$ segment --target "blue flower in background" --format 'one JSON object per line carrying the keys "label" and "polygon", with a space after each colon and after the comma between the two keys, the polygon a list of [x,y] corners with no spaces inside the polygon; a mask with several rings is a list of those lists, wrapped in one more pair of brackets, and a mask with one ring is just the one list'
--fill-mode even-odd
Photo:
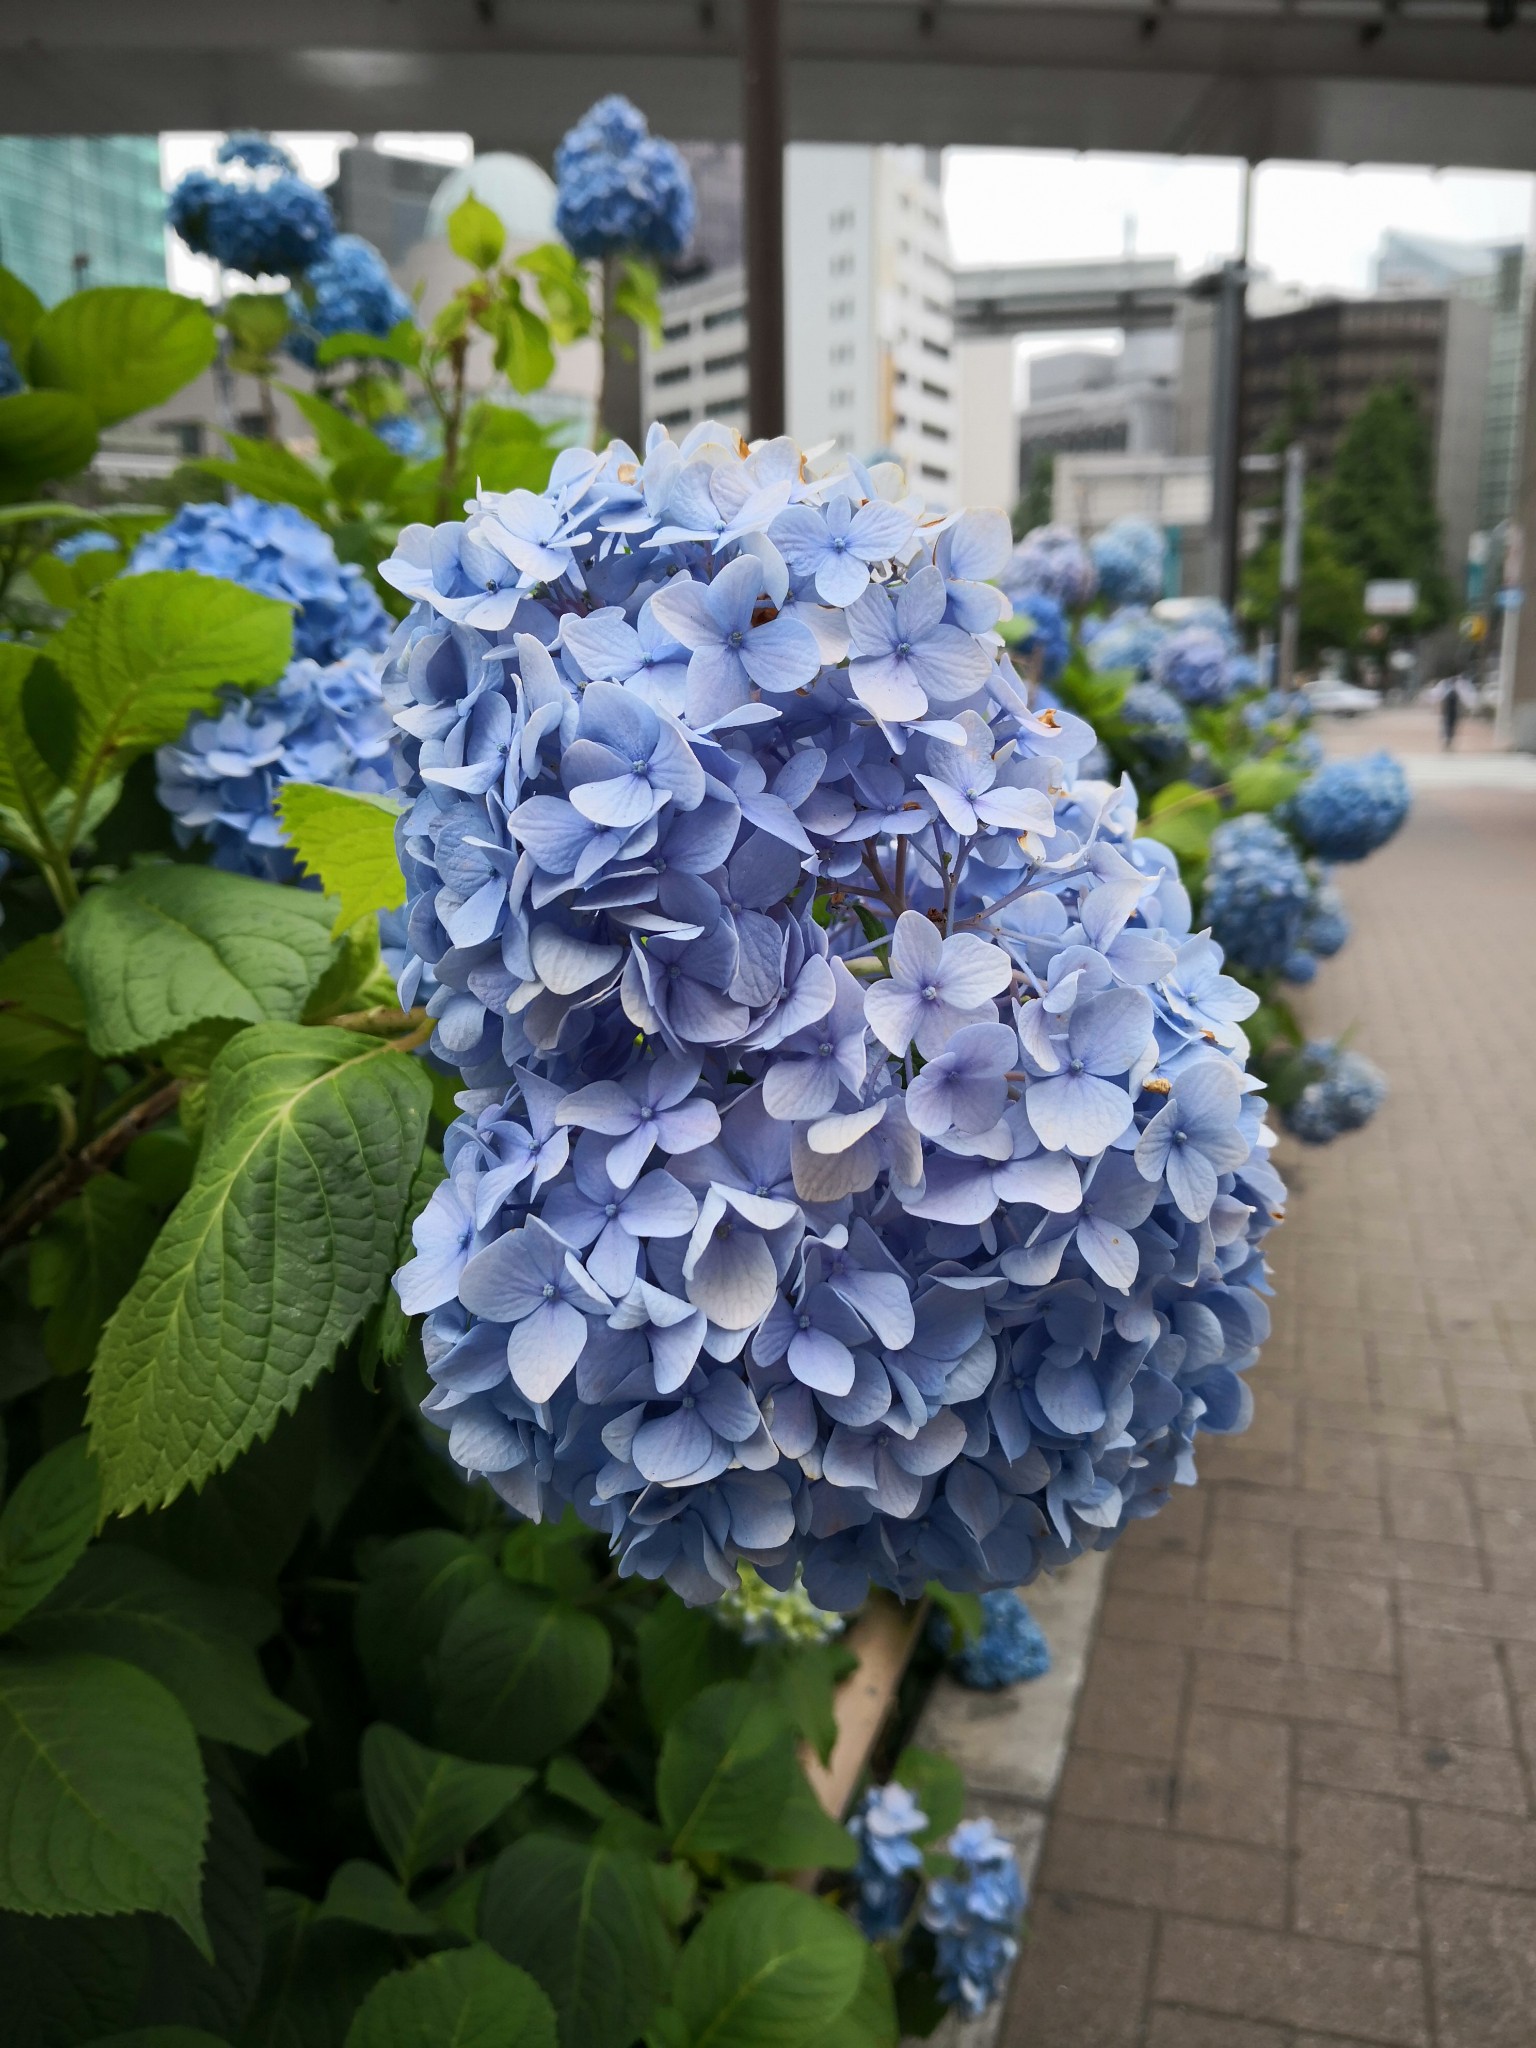
{"label": "blue flower in background", "polygon": [[412,303],[394,281],[379,251],[370,243],[354,234],[338,234],[305,273],[302,289],[290,291],[287,300],[293,324],[284,344],[290,356],[313,367],[319,342],[335,335],[356,333],[382,338],[413,315]]}
{"label": "blue flower in background", "polygon": [[1064,526],[1047,524],[1030,530],[1014,549],[996,580],[1000,588],[1015,599],[1026,600],[1038,594],[1049,598],[1065,610],[1076,610],[1089,601],[1096,590],[1096,574],[1091,558],[1075,532]]}
{"label": "blue flower in background", "polygon": [[954,1875],[931,1880],[922,1911],[923,1923],[936,1937],[936,1968],[942,2001],[958,2008],[969,2018],[978,2018],[1002,1992],[1018,1950],[1017,1934],[1026,1903],[1015,1852],[989,1819],[961,1823],[945,1844],[957,1867]]}
{"label": "blue flower in background", "polygon": [[1391,839],[1407,817],[1411,802],[1406,776],[1399,762],[1382,750],[1367,756],[1328,762],[1302,786],[1286,807],[1286,821],[1309,851],[1331,861],[1361,860]]}
{"label": "blue flower in background", "polygon": [[1300,946],[1313,896],[1313,883],[1289,838],[1269,817],[1250,812],[1223,822],[1212,832],[1204,886],[1204,915],[1216,940],[1228,956],[1259,972],[1281,968]]}
{"label": "blue flower in background", "polygon": [[1119,715],[1128,735],[1148,761],[1158,765],[1167,765],[1179,761],[1188,750],[1191,735],[1188,717],[1180,700],[1160,685],[1150,682],[1134,683],[1122,701]]}
{"label": "blue flower in background", "polygon": [[1166,543],[1161,529],[1142,519],[1127,517],[1115,521],[1091,538],[1089,547],[1098,580],[1099,595],[1110,605],[1150,606],[1164,595]]}
{"label": "blue flower in background", "polygon": [[893,1782],[867,1790],[847,1825],[861,1851],[852,1877],[856,1890],[855,1912],[867,1940],[891,1939],[902,1930],[924,1858],[915,1837],[925,1829],[929,1820],[906,1785]]}
{"label": "blue flower in background", "polygon": [[1138,606],[1122,606],[1106,619],[1085,621],[1083,637],[1089,663],[1097,674],[1127,670],[1144,679],[1149,676],[1155,656],[1168,635],[1168,629],[1148,611]]}
{"label": "blue flower in background", "polygon": [[360,650],[325,667],[311,660],[295,660],[276,685],[250,693],[227,687],[216,715],[194,714],[179,741],[156,752],[157,796],[175,822],[176,837],[185,846],[201,841],[211,845],[213,866],[284,882],[295,875],[295,860],[283,837],[275,808],[276,793],[289,779],[382,795],[394,782],[390,758],[394,727],[382,699],[379,657]]}
{"label": "blue flower in background", "polygon": [[420,422],[408,413],[373,421],[373,432],[394,452],[411,459],[423,456],[427,446],[427,436]]}
{"label": "blue flower in background", "polygon": [[1287,957],[1282,965],[1281,972],[1284,979],[1298,986],[1308,985],[1314,980],[1318,969],[1318,960],[1314,954],[1305,950],[1298,950]]}
{"label": "blue flower in background", "polygon": [[125,574],[139,574],[155,570],[191,570],[236,582],[258,593],[295,604],[294,655],[326,664],[358,649],[383,651],[392,624],[369,580],[356,565],[339,563],[333,544],[323,530],[292,507],[236,493],[230,502],[186,503],[166,526],[144,537],[135,547]]}
{"label": "blue flower in background", "polygon": [[1302,934],[1303,942],[1309,952],[1322,958],[1331,957],[1341,950],[1351,934],[1352,926],[1338,888],[1328,880],[1321,878],[1316,887]]}
{"label": "blue flower in background", "polygon": [[1038,657],[1040,679],[1048,684],[1057,680],[1065,668],[1071,649],[1070,627],[1059,601],[1042,590],[1030,593],[1021,598],[1015,606],[1015,615],[1023,621],[1028,629],[1016,644],[1017,650],[1027,657]]}
{"label": "blue flower in background", "polygon": [[102,529],[86,527],[63,537],[54,545],[52,552],[60,561],[72,562],[90,553],[117,551],[122,544],[114,535]]}
{"label": "blue flower in background", "polygon": [[1332,1041],[1313,1041],[1307,1045],[1302,1056],[1315,1074],[1284,1114],[1287,1129],[1307,1143],[1326,1144],[1344,1132],[1360,1129],[1373,1117],[1386,1098],[1389,1088],[1383,1072],[1363,1054],[1340,1048]]}
{"label": "blue flower in background", "polygon": [[1189,706],[1219,705],[1231,697],[1233,685],[1229,667],[1230,650],[1220,633],[1205,624],[1190,624],[1170,634],[1158,648],[1151,663],[1152,679]]}
{"label": "blue flower in background", "polygon": [[194,253],[210,257],[223,268],[251,277],[300,275],[328,250],[336,233],[329,199],[297,176],[284,172],[260,182],[216,177],[206,171],[193,170],[184,175],[171,194],[167,208],[168,223]]}
{"label": "blue flower in background", "polygon": [[[961,1684],[973,1689],[995,1690],[1042,1676],[1052,1667],[1050,1651],[1044,1635],[1020,1597],[1010,1590],[995,1590],[982,1594],[983,1626],[979,1636],[965,1641],[950,1656],[950,1669]],[[953,1642],[953,1628],[940,1616],[942,1638],[946,1646]]]}
{"label": "blue flower in background", "polygon": [[16,394],[25,388],[24,381],[16,364],[9,343],[0,338],[0,398]]}
{"label": "blue flower in background", "polygon": [[686,164],[673,145],[650,135],[644,115],[621,95],[610,95],[596,103],[562,139],[553,159],[557,189],[556,229],[577,255],[592,260],[631,250],[666,259],[681,254],[692,237],[695,214],[694,191]]}
{"label": "blue flower in background", "polygon": [[248,131],[229,132],[216,153],[216,161],[222,165],[238,164],[255,171],[270,171],[297,176],[298,166],[288,151],[261,131]]}

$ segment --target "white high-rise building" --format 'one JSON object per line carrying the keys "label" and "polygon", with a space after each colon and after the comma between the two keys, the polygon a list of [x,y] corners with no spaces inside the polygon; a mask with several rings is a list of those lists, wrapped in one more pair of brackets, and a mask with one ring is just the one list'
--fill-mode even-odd
{"label": "white high-rise building", "polygon": [[[904,465],[912,488],[939,509],[958,502],[959,429],[952,276],[935,153],[889,146],[798,144],[786,151],[787,405],[789,431],[806,448],[829,442],[861,459],[892,455]],[[661,419],[675,435],[707,416],[746,427],[746,327],[742,271],[733,265],[668,287],[663,294],[663,339],[645,348],[642,397],[647,418]]]}

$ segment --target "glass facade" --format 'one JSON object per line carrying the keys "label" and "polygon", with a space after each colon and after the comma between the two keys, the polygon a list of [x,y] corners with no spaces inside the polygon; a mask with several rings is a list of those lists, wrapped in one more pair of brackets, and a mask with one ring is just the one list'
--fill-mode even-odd
{"label": "glass facade", "polygon": [[158,139],[152,136],[0,138],[0,264],[20,277],[49,306],[83,285],[166,283],[164,201],[160,181]]}

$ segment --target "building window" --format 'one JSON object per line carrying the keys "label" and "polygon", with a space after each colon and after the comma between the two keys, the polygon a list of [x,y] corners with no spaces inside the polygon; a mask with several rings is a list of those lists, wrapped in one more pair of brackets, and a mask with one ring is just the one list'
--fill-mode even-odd
{"label": "building window", "polygon": [[674,342],[687,338],[692,330],[691,320],[685,319],[662,327],[662,338],[664,342]]}
{"label": "building window", "polygon": [[748,358],[743,350],[726,355],[705,359],[703,367],[705,373],[710,374],[737,369],[745,364]]}
{"label": "building window", "polygon": [[691,367],[686,364],[659,370],[653,376],[653,384],[659,388],[678,384],[688,381],[691,376]]}
{"label": "building window", "polygon": [[947,429],[927,421],[921,421],[920,426],[921,434],[926,438],[946,443],[950,437]]}
{"label": "building window", "polygon": [[831,364],[836,365],[846,363],[852,360],[854,355],[853,345],[849,343],[840,343],[832,347],[829,352],[829,360]]}
{"label": "building window", "polygon": [[950,351],[948,347],[923,337],[921,341],[922,349],[928,354],[945,361],[950,360]]}
{"label": "building window", "polygon": [[828,224],[829,230],[834,233],[850,229],[854,226],[856,217],[853,208],[842,208],[830,214]]}
{"label": "building window", "polygon": [[[939,400],[948,401],[951,395],[949,389],[924,378],[921,382],[921,390],[927,395]],[[901,373],[903,379],[906,373]]]}
{"label": "building window", "polygon": [[853,317],[856,309],[856,302],[852,299],[842,299],[831,302],[829,309],[829,317],[834,320],[839,320]]}
{"label": "building window", "polygon": [[925,310],[932,314],[941,318],[948,318],[951,311],[950,307],[924,295],[922,299],[922,304]]}
{"label": "building window", "polygon": [[830,405],[836,409],[844,409],[854,404],[854,391],[845,387],[841,387],[830,391]]}
{"label": "building window", "polygon": [[925,463],[919,466],[919,474],[924,478],[941,483],[948,484],[950,477],[948,469]]}
{"label": "building window", "polygon": [[745,309],[743,305],[737,304],[729,307],[709,312],[704,315],[702,324],[706,331],[713,331],[723,326],[743,320]]}
{"label": "building window", "polygon": [[855,267],[853,254],[844,251],[832,257],[829,268],[832,276],[839,277],[851,274]]}
{"label": "building window", "polygon": [[659,422],[664,428],[685,427],[692,423],[694,416],[692,409],[684,409],[660,415]]}

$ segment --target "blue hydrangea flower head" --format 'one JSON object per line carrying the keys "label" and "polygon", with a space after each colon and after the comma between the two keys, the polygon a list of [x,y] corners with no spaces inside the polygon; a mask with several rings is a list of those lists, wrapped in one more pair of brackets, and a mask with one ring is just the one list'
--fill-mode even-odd
{"label": "blue hydrangea flower head", "polygon": [[296,866],[275,812],[278,790],[291,779],[379,795],[394,787],[390,755],[394,728],[382,700],[380,656],[357,651],[327,666],[305,659],[294,661],[277,684],[249,693],[231,687],[223,690],[217,714],[193,714],[179,741],[157,751],[157,794],[182,844],[207,843],[214,866],[277,881],[291,880]]}
{"label": "blue hydrangea flower head", "polygon": [[16,394],[25,388],[24,381],[16,364],[9,343],[0,338],[0,398]]}
{"label": "blue hydrangea flower head", "polygon": [[1129,689],[1120,706],[1120,717],[1128,735],[1149,762],[1161,766],[1177,763],[1188,752],[1191,735],[1187,713],[1177,697],[1156,682],[1137,682]]}
{"label": "blue hydrangea flower head", "polygon": [[1409,787],[1401,764],[1383,750],[1366,756],[1327,762],[1304,784],[1287,806],[1287,821],[1308,850],[1331,862],[1360,860],[1386,843],[1399,830],[1410,809]]}
{"label": "blue hydrangea flower head", "polygon": [[390,634],[390,621],[371,583],[357,565],[340,563],[328,535],[294,508],[236,493],[229,503],[214,501],[184,504],[167,525],[147,535],[136,545],[125,574],[167,569],[192,570],[233,581],[259,593],[295,604],[294,651],[297,656],[327,665],[356,650],[382,651]]}
{"label": "blue hydrangea flower head", "polygon": [[[1044,1635],[1020,1597],[1009,1590],[994,1590],[982,1594],[983,1626],[979,1637],[962,1642],[950,1657],[950,1669],[959,1682],[972,1689],[995,1690],[1042,1676],[1052,1667],[1050,1651]],[[946,1639],[952,1643],[954,1633],[945,1622]]]}
{"label": "blue hydrangea flower head", "polygon": [[394,452],[411,459],[421,457],[427,449],[427,436],[420,422],[412,414],[401,414],[374,421],[373,432]]}
{"label": "blue hydrangea flower head", "polygon": [[288,151],[265,133],[248,131],[233,131],[225,137],[216,154],[216,162],[221,165],[240,165],[255,171],[268,171],[294,176],[298,176],[298,166]]}
{"label": "blue hydrangea flower head", "polygon": [[1331,957],[1341,950],[1351,934],[1352,926],[1338,888],[1324,876],[1316,885],[1302,934],[1303,942],[1309,952],[1321,958]]}
{"label": "blue hydrangea flower head", "polygon": [[1375,1115],[1389,1092],[1386,1076],[1364,1055],[1329,1041],[1317,1041],[1307,1044],[1303,1056],[1314,1076],[1284,1114],[1287,1129],[1309,1144],[1326,1144],[1345,1132],[1362,1128]]}
{"label": "blue hydrangea flower head", "polygon": [[301,275],[330,248],[336,227],[328,198],[290,171],[266,164],[254,170],[243,156],[222,160],[229,175],[221,177],[197,168],[185,174],[171,193],[167,208],[168,223],[193,252],[212,258],[221,268],[252,277]]}
{"label": "blue hydrangea flower head", "polygon": [[1282,978],[1298,986],[1308,985],[1315,979],[1318,968],[1318,960],[1315,954],[1303,948],[1299,948],[1285,958],[1281,968]]}
{"label": "blue hydrangea flower head", "polygon": [[1100,596],[1109,606],[1152,606],[1164,593],[1166,543],[1162,530],[1149,522],[1133,517],[1118,519],[1092,537],[1089,548],[1097,576]]}
{"label": "blue hydrangea flower head", "polygon": [[1048,524],[1032,529],[1016,546],[996,578],[1000,589],[1018,601],[1037,595],[1048,597],[1065,610],[1077,610],[1090,601],[1096,591],[1096,574],[1092,559],[1075,532],[1065,526]]}
{"label": "blue hydrangea flower head", "polygon": [[627,250],[664,258],[681,254],[692,237],[696,205],[688,166],[673,145],[650,135],[643,114],[621,95],[610,95],[597,102],[565,136],[555,152],[558,231],[578,256],[595,260]]}
{"label": "blue hydrangea flower head", "polygon": [[901,1932],[916,1889],[924,1855],[915,1837],[927,1827],[928,1819],[907,1786],[894,1782],[868,1789],[846,1825],[859,1847],[859,1857],[852,1876],[855,1914],[867,1939],[874,1941],[892,1938]]}
{"label": "blue hydrangea flower head", "polygon": [[413,315],[412,303],[395,283],[377,248],[362,238],[351,234],[336,234],[323,255],[306,270],[301,290],[289,291],[288,300],[292,326],[284,344],[288,353],[307,365],[314,365],[318,343],[334,335],[358,333],[382,338]]}
{"label": "blue hydrangea flower head", "polygon": [[1217,943],[1233,958],[1257,972],[1279,969],[1299,950],[1313,898],[1313,882],[1289,837],[1266,815],[1249,812],[1223,822],[1211,835],[1202,909]]}
{"label": "blue hydrangea flower head", "polygon": [[949,1836],[946,1847],[956,1864],[954,1875],[931,1880],[922,1910],[923,1924],[935,1934],[936,1966],[941,1999],[970,2018],[978,2018],[1001,1995],[1018,1952],[1017,1936],[1026,1903],[1015,1852],[989,1819],[964,1822]]}
{"label": "blue hydrangea flower head", "polygon": [[1013,1586],[1115,1536],[1192,1477],[1197,1438],[1247,1423],[1246,1374],[1267,1330],[1262,1242],[1282,1203],[1241,1023],[1257,1006],[1193,922],[1172,853],[1138,833],[1134,791],[1084,772],[1095,736],[1064,706],[1030,700],[998,638],[1007,520],[973,512],[935,532],[895,465],[809,459],[786,438],[750,448],[708,421],[683,438],[560,452],[544,492],[481,493],[455,522],[407,529],[381,575],[413,604],[392,642],[386,681],[406,808],[396,838],[408,888],[400,999],[426,1001],[434,1053],[465,1078],[442,1183],[418,1221],[397,1291],[422,1324],[430,1417],[459,1466],[529,1518],[573,1510],[609,1540],[620,1574],[663,1580],[696,1605],[736,1592],[742,1567],[830,1612],[857,1607],[874,1582],[910,1598],[935,1578],[966,1592]]}
{"label": "blue hydrangea flower head", "polygon": [[1158,650],[1168,636],[1168,629],[1148,611],[1138,606],[1122,606],[1104,619],[1091,619],[1084,624],[1083,638],[1089,664],[1097,674],[1127,670],[1142,680],[1149,677]]}
{"label": "blue hydrangea flower head", "polygon": [[1189,624],[1168,635],[1154,654],[1151,666],[1152,679],[1190,707],[1224,704],[1231,695],[1233,687],[1229,663],[1230,649],[1220,633],[1205,624]]}
{"label": "blue hydrangea flower head", "polygon": [[1016,645],[1018,651],[1026,657],[1038,657],[1040,680],[1048,684],[1055,682],[1063,672],[1071,651],[1070,627],[1059,601],[1041,589],[1020,599],[1015,606],[1015,614],[1028,628]]}
{"label": "blue hydrangea flower head", "polygon": [[72,562],[87,554],[101,552],[116,552],[121,544],[114,535],[100,528],[84,527],[64,536],[53,546],[52,553],[61,561]]}

